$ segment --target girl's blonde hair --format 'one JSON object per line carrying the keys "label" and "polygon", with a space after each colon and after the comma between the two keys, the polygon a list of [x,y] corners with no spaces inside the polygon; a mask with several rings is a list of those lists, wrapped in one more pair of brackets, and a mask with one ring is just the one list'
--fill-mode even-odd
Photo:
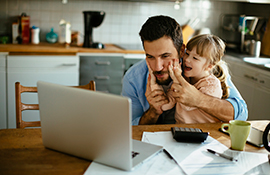
{"label": "girl's blonde hair", "polygon": [[228,69],[226,64],[222,59],[223,56],[225,51],[225,43],[218,37],[214,35],[208,34],[204,34],[202,35],[198,35],[194,37],[190,40],[188,42],[186,48],[191,51],[195,46],[197,54],[208,59],[208,63],[212,64],[214,66],[211,70],[214,75],[220,80],[222,89],[223,90],[223,94],[222,99],[228,98],[229,94],[229,87],[226,82],[227,77],[228,73]]}

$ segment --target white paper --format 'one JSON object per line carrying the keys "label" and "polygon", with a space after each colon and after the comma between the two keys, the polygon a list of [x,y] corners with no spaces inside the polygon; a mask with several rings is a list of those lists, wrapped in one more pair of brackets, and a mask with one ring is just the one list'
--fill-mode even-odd
{"label": "white paper", "polygon": [[121,170],[111,167],[94,162],[92,162],[84,174],[85,175],[175,175],[175,173],[179,174],[181,175],[181,171],[178,166],[163,153],[161,153],[146,161],[142,164],[137,167],[132,171],[129,171],[131,172]]}
{"label": "white paper", "polygon": [[[227,148],[226,146],[209,136],[205,142],[201,143],[185,143],[177,142],[172,138],[172,134],[169,132],[144,132],[143,134],[142,141],[162,146],[170,152],[175,159],[179,162],[181,166],[187,174],[207,174],[205,175],[214,174],[249,174],[270,175],[270,165],[268,162],[267,154],[244,152],[246,151],[234,151]],[[130,172],[124,171],[103,165],[93,162],[91,164],[86,171],[84,175],[133,175],[137,174],[144,175],[179,175],[184,174],[174,161],[169,158],[165,153],[161,152],[134,169],[134,170]],[[214,155],[206,151],[208,149],[212,149],[218,152],[228,154],[239,160],[235,162]]]}
{"label": "white paper", "polygon": [[[201,143],[186,143],[176,142],[172,137],[170,132],[145,132],[143,135],[143,141],[160,145],[169,151],[180,164],[181,166],[187,174],[207,174],[205,175],[214,174],[261,174],[270,174],[270,165],[268,162],[268,155],[266,154],[245,152],[246,151],[234,151],[227,148],[227,147],[216,140],[209,136],[205,142]],[[207,149],[211,149],[217,151],[215,152],[224,153],[233,157],[239,161],[233,162],[229,160],[217,156],[206,151]]]}

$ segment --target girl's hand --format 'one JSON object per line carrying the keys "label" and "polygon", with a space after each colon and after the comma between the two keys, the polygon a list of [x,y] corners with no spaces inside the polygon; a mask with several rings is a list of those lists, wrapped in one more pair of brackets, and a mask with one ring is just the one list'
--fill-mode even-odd
{"label": "girl's hand", "polygon": [[169,69],[168,67],[170,74],[171,79],[172,77],[173,83],[179,84],[179,82],[175,76],[175,75],[174,71],[178,71],[178,72],[181,76],[182,72],[181,65],[179,62],[179,59],[173,59],[169,64]]}
{"label": "girl's hand", "polygon": [[180,64],[173,62],[175,63],[170,64],[171,67],[169,69],[171,77],[172,78],[174,82],[171,87],[172,94],[176,101],[187,106],[192,107],[196,107],[201,100],[200,98],[201,96],[201,92],[188,82],[185,79],[182,75],[182,71],[180,65]]}

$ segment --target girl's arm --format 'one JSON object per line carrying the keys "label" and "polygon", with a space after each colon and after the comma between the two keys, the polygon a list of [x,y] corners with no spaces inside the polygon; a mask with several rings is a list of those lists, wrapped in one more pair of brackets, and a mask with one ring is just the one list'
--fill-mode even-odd
{"label": "girl's arm", "polygon": [[196,88],[190,84],[182,77],[180,68],[178,67],[174,67],[174,74],[177,79],[179,83],[180,84],[173,84],[171,88],[174,93],[173,94],[174,97],[177,101],[178,102],[187,106],[194,107],[198,108],[222,121],[228,121],[234,119],[234,108],[232,104],[229,101],[210,96],[201,92]]}

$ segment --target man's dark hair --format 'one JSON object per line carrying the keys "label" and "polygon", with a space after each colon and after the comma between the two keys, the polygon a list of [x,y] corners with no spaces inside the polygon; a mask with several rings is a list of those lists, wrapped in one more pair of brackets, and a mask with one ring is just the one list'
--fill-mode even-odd
{"label": "man's dark hair", "polygon": [[181,26],[178,24],[176,20],[170,17],[161,15],[159,16],[154,16],[149,18],[143,25],[139,33],[142,43],[144,43],[144,41],[150,41],[150,42],[161,38],[164,36],[166,36],[172,39],[174,45],[178,52],[179,54],[180,52],[180,50],[183,43],[183,39]]}

